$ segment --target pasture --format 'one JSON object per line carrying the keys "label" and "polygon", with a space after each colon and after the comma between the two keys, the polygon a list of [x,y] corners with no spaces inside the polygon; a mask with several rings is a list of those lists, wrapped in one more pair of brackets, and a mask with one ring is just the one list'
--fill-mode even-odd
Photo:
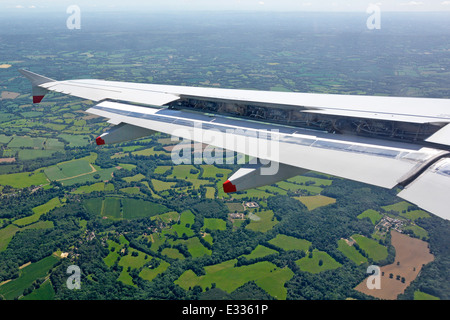
{"label": "pasture", "polygon": [[374,225],[375,225],[381,220],[382,216],[380,213],[372,209],[367,209],[369,210],[366,210],[356,217],[359,219],[369,218]]}
{"label": "pasture", "polygon": [[223,262],[219,264],[205,267],[205,275],[198,276],[191,270],[185,271],[174,283],[187,290],[197,285],[199,285],[204,291],[215,283],[218,288],[230,293],[249,281],[255,281],[256,284],[276,299],[282,300],[286,299],[287,294],[287,290],[283,285],[292,278],[293,272],[287,267],[283,268],[279,268],[275,265],[269,262],[265,261],[249,265],[239,267],[235,267],[237,260],[235,259]]}
{"label": "pasture", "polygon": [[269,243],[277,247],[287,251],[292,250],[298,250],[306,252],[309,248],[311,246],[311,242],[306,240],[293,237],[281,234],[278,234],[277,236],[269,241]]}
{"label": "pasture", "polygon": [[307,256],[296,261],[296,263],[302,271],[304,271],[316,274],[324,271],[331,270],[339,268],[342,265],[332,258],[328,253],[315,249],[311,252],[312,256],[307,255]]}
{"label": "pasture", "polygon": [[222,220],[223,219],[211,218],[204,218],[204,220],[202,230],[208,229],[213,230],[226,230],[226,221]]}
{"label": "pasture", "polygon": [[41,278],[46,276],[49,270],[58,262],[58,258],[52,255],[51,255],[37,262],[31,264],[21,269],[19,277],[4,284],[0,286],[0,295],[4,297],[7,300],[11,300],[22,295],[23,291],[30,286],[37,278]]}
{"label": "pasture", "polygon": [[368,257],[374,261],[375,262],[380,261],[386,259],[388,255],[387,248],[384,246],[380,244],[375,240],[362,236],[363,235],[354,234],[352,237],[363,251],[367,253]]}
{"label": "pasture", "polygon": [[246,227],[247,229],[260,232],[266,232],[270,230],[277,224],[278,224],[278,220],[274,217],[274,214],[272,210],[264,210],[256,212],[253,214],[258,218],[256,219],[251,219],[251,221]]}
{"label": "pasture", "polygon": [[8,174],[0,175],[0,185],[8,185],[14,188],[20,188],[20,189],[32,186],[44,185],[49,183],[45,174],[40,172],[37,170],[33,172],[24,172]]}
{"label": "pasture", "polygon": [[74,160],[66,162],[58,163],[57,165],[45,168],[44,172],[50,181],[60,181],[69,179],[78,176],[87,174],[95,171],[94,167],[92,167],[88,160],[80,159],[78,160]]}
{"label": "pasture", "polygon": [[60,201],[59,197],[55,197],[47,202],[48,203],[43,204],[32,209],[34,213],[33,215],[16,220],[13,223],[20,227],[26,226],[38,221],[43,214],[47,213],[52,210],[63,205],[64,203]]}
{"label": "pasture", "polygon": [[53,222],[51,221],[39,221],[23,227],[18,227],[17,225],[13,224],[8,225],[4,228],[0,229],[0,251],[5,250],[9,242],[18,231],[21,231],[29,229],[46,229],[53,228]]}
{"label": "pasture", "polygon": [[320,207],[325,206],[336,203],[336,199],[328,197],[321,195],[315,195],[313,196],[309,196],[293,197],[303,203],[307,208],[310,211]]}
{"label": "pasture", "polygon": [[84,200],[83,204],[88,211],[92,214],[99,215],[113,220],[130,219],[136,219],[160,215],[168,211],[167,207],[156,203],[140,199],[113,197],[98,197]]}
{"label": "pasture", "polygon": [[262,245],[258,245],[250,254],[244,255],[242,256],[249,260],[254,259],[261,258],[272,254],[276,254],[279,252],[277,251],[272,249],[264,246]]}
{"label": "pasture", "polygon": [[355,247],[348,244],[344,239],[340,239],[339,241],[338,239],[338,250],[342,252],[346,257],[352,261],[357,265],[367,262],[367,258],[362,255],[361,254]]}

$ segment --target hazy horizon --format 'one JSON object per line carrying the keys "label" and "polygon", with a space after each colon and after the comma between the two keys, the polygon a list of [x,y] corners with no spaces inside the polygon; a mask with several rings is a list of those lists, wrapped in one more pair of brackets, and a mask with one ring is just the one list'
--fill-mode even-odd
{"label": "hazy horizon", "polygon": [[366,12],[367,8],[372,4],[378,5],[383,12],[450,12],[450,0],[429,0],[425,1],[415,0],[401,0],[397,1],[389,0],[372,1],[350,0],[323,0],[319,1],[305,0],[186,0],[156,0],[150,1],[130,0],[126,1],[112,0],[111,1],[103,0],[92,1],[88,0],[3,0],[0,4],[0,12],[22,12],[34,10],[49,11],[58,11],[63,10],[71,5],[78,5],[82,10],[91,11],[155,11],[159,12],[164,11],[168,12],[193,11],[237,11],[294,12]]}

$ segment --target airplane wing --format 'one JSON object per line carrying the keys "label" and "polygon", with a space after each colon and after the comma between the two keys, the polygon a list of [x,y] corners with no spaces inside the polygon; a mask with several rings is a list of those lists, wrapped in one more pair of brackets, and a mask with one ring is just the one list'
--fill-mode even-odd
{"label": "airplane wing", "polygon": [[[97,144],[115,143],[134,139],[149,135],[156,131],[166,133],[176,137],[210,145],[203,152],[204,161],[221,161],[215,156],[223,150],[245,154],[260,160],[242,167],[224,183],[224,192],[233,192],[272,184],[311,170],[391,189],[397,187],[402,189],[399,196],[443,218],[450,220],[450,211],[446,203],[450,188],[450,100],[440,99],[356,96],[312,94],[172,86],[96,80],[78,80],[56,81],[25,70],[19,71],[32,82],[34,100],[37,104],[49,90],[99,102],[87,110],[88,113],[108,118],[114,127],[97,138]],[[172,152],[172,161],[183,161],[182,153]]]}

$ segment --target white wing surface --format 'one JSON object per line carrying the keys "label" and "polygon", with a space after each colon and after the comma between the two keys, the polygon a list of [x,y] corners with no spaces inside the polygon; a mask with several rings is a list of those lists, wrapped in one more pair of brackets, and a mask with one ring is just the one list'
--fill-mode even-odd
{"label": "white wing surface", "polygon": [[[263,184],[276,182],[307,169],[387,188],[401,187],[405,189],[398,195],[445,219],[450,219],[450,211],[446,205],[450,187],[448,138],[450,117],[450,102],[446,99],[378,97],[312,94],[186,87],[130,83],[96,80],[79,80],[57,81],[22,70],[23,74],[29,79],[36,90],[54,91],[100,102],[86,112],[107,118],[117,126],[97,139],[97,144],[120,142],[122,137],[137,138],[155,131],[162,132],[185,139],[203,143],[215,147],[215,152],[222,149],[244,154],[267,161],[264,167],[244,168],[224,184],[225,191],[237,191]],[[387,140],[379,138],[323,132],[278,124],[254,121],[221,115],[211,115],[193,110],[175,110],[163,107],[168,104],[191,99],[234,104],[242,102],[280,109],[293,107],[304,113],[330,115],[351,118],[363,118],[412,124],[428,124],[439,125],[439,129],[423,144]],[[263,171],[275,166],[279,169],[272,178],[263,177]]]}

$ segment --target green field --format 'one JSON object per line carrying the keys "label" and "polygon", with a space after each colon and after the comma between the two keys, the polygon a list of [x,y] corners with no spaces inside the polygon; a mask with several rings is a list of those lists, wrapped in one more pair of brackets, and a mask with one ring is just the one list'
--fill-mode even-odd
{"label": "green field", "polygon": [[309,196],[293,197],[303,203],[308,209],[310,211],[311,211],[319,207],[325,206],[336,202],[336,199],[328,197],[321,195],[317,195],[313,196]]}
{"label": "green field", "polygon": [[21,269],[19,278],[15,279],[0,286],[0,294],[7,300],[11,300],[22,295],[23,291],[31,285],[37,278],[41,278],[46,276],[48,271],[55,265],[58,260],[59,259],[52,255],[32,264]]}
{"label": "green field", "polygon": [[128,198],[110,197],[98,197],[84,200],[84,207],[92,214],[115,220],[126,219],[135,219],[155,216],[160,215],[168,211],[168,210],[165,206],[145,200]]}
{"label": "green field", "polygon": [[91,165],[95,168],[96,171],[90,173],[84,174],[63,180],[59,181],[65,186],[69,186],[78,183],[82,184],[87,183],[93,182],[93,183],[101,181],[108,181],[112,179],[112,176],[115,170],[117,170],[117,169],[113,167],[114,168],[101,169],[95,165]]}
{"label": "green field", "polygon": [[403,230],[411,230],[414,234],[416,236],[420,238],[421,239],[427,240],[429,239],[429,235],[427,231],[421,227],[417,225],[411,225],[403,228]]}
{"label": "green field", "polygon": [[360,248],[366,252],[369,258],[370,258],[375,262],[380,261],[386,259],[388,255],[387,248],[381,245],[376,241],[372,239],[370,239],[361,235],[356,234],[351,237],[358,243],[358,244]]}
{"label": "green field", "polygon": [[50,183],[47,179],[45,174],[36,171],[34,172],[26,172],[16,173],[10,174],[0,175],[0,185],[8,185],[15,188],[27,188],[25,187],[44,185]]}
{"label": "green field", "polygon": [[143,267],[139,275],[142,279],[149,281],[151,281],[159,274],[163,273],[170,265],[168,262],[155,258],[156,260],[160,262],[160,264],[155,268]]}
{"label": "green field", "polygon": [[368,218],[369,218],[374,225],[375,225],[381,220],[382,216],[380,213],[374,210],[370,209],[369,209],[367,210],[366,210],[356,217],[359,219]]}
{"label": "green field", "polygon": [[145,149],[143,150],[135,151],[131,153],[132,155],[143,156],[151,156],[164,154],[166,155],[170,154],[164,151],[155,151],[153,146],[152,148],[151,148]]}
{"label": "green field", "polygon": [[134,269],[138,269],[144,266],[144,265],[150,257],[148,255],[140,251],[136,250],[132,248],[128,248],[128,254],[122,257],[121,258],[118,264],[119,266],[123,267],[122,271],[118,278],[118,280],[128,285],[137,286],[133,282],[128,270],[129,268]]}
{"label": "green field", "polygon": [[122,236],[119,239],[120,244],[112,240],[107,240],[108,247],[110,251],[106,257],[103,260],[107,266],[111,267],[120,256],[119,254],[122,249],[123,249],[125,245],[129,245],[129,242],[124,238],[126,237]]}
{"label": "green field", "polygon": [[93,198],[87,199],[83,201],[84,206],[88,212],[94,215],[102,215],[103,199],[102,197],[96,197],[98,198]]}
{"label": "green field", "polygon": [[254,214],[257,218],[255,219],[251,219],[251,222],[245,227],[248,229],[255,231],[262,232],[266,232],[272,229],[278,222],[274,215],[273,211],[269,210],[261,210],[263,211],[259,211]]}
{"label": "green field", "polygon": [[14,224],[18,225],[20,227],[31,224],[39,220],[40,217],[44,214],[57,207],[59,207],[63,205],[63,204],[58,197],[55,197],[44,204],[36,207],[32,209],[34,213],[33,215],[23,218],[14,221]]}
{"label": "green field", "polygon": [[90,164],[88,160],[75,160],[67,162],[60,163],[54,166],[48,167],[44,171],[49,180],[55,181],[59,181],[68,179],[77,176],[87,174],[93,172],[93,169]]}
{"label": "green field", "polygon": [[55,293],[53,286],[50,280],[48,279],[43,284],[42,283],[38,289],[33,290],[33,292],[23,297],[22,300],[53,300]]}
{"label": "green field", "polygon": [[34,138],[22,136],[14,136],[12,140],[8,143],[8,148],[22,148],[20,147],[27,148],[42,148],[44,147],[44,143],[46,140],[46,138]]}
{"label": "green field", "polygon": [[38,222],[28,225],[24,227],[19,227],[15,224],[11,224],[1,229],[0,230],[0,251],[5,250],[9,242],[18,231],[21,231],[29,229],[48,229],[53,227],[53,222],[49,221],[38,221]]}
{"label": "green field", "polygon": [[103,205],[101,215],[110,219],[117,220],[122,218],[121,207],[121,200],[120,198],[110,197],[106,197],[103,202]]}
{"label": "green field", "polygon": [[291,191],[304,190],[309,192],[309,193],[313,195],[320,194],[323,190],[323,188],[315,185],[302,185],[291,183],[287,181],[284,181],[276,183],[277,186],[282,189],[287,191]]}
{"label": "green field", "polygon": [[[59,151],[63,151],[64,147],[63,143],[56,139],[50,138],[42,138],[44,137],[35,138],[24,136],[13,136],[7,146],[13,153],[18,152],[18,156],[19,160],[32,160],[40,158],[44,158],[52,156],[55,152]],[[4,138],[3,141],[7,141]]]}
{"label": "green field", "polygon": [[269,241],[270,244],[275,245],[275,246],[287,251],[290,250],[294,250],[307,251],[311,245],[311,242],[308,241],[303,239],[300,239],[293,237],[281,234],[278,234],[277,236]]}
{"label": "green field", "polygon": [[334,260],[328,253],[314,249],[312,252],[312,257],[307,256],[296,261],[296,263],[302,271],[313,273],[317,273],[338,268],[342,265]]}
{"label": "green field", "polygon": [[94,192],[100,192],[104,191],[106,192],[110,192],[114,191],[114,185],[110,183],[106,184],[103,182],[98,182],[100,183],[95,183],[90,185],[82,186],[70,193],[77,194],[84,194]]}
{"label": "green field", "polygon": [[286,299],[287,291],[284,284],[293,277],[293,272],[287,267],[281,269],[269,262],[264,261],[249,265],[239,267],[235,267],[236,260],[230,260],[219,264],[205,267],[205,275],[199,277],[191,270],[186,271],[174,282],[186,290],[198,285],[205,291],[207,287],[209,289],[214,282],[218,288],[230,293],[237,289],[237,288],[250,281],[254,281],[260,287],[275,298],[282,300]]}
{"label": "green field", "polygon": [[[179,239],[174,242],[173,243],[173,244],[177,244],[179,243],[183,244],[187,247],[189,252],[193,258],[201,257],[205,255],[211,255],[212,251],[203,246],[198,237],[191,237],[190,239],[184,240]],[[173,241],[169,241],[170,244]]]}
{"label": "green field", "polygon": [[202,229],[219,230],[225,230],[226,228],[226,221],[222,220],[223,219],[211,218],[204,218],[203,227]]}
{"label": "green field", "polygon": [[157,193],[158,192],[163,191],[169,189],[177,183],[173,182],[166,182],[155,179],[151,179],[153,187]]}
{"label": "green field", "polygon": [[61,135],[57,136],[67,142],[69,147],[81,147],[85,146],[89,144],[91,139],[89,136],[85,135],[64,134],[59,134]]}
{"label": "green field", "polygon": [[231,170],[230,169],[226,169],[218,168],[213,165],[201,165],[202,170],[203,168],[203,173],[202,177],[207,178],[212,178],[216,179],[226,177],[231,173]]}
{"label": "green field", "polygon": [[36,159],[41,158],[51,157],[56,151],[52,150],[31,149],[24,149],[18,151],[18,156],[19,160],[24,160],[24,161],[28,160],[32,160]]}
{"label": "green field", "polygon": [[363,263],[367,262],[367,258],[361,255],[361,253],[353,246],[348,245],[345,240],[341,239],[339,240],[338,241],[338,250],[342,252],[344,255],[356,264],[359,265]]}
{"label": "green field", "polygon": [[173,225],[171,230],[165,231],[170,234],[176,233],[179,237],[180,237],[184,235],[185,234],[189,237],[193,236],[194,232],[191,228],[191,227],[195,220],[195,216],[194,215],[190,210],[186,210],[181,213],[179,221],[177,224]]}
{"label": "green field", "polygon": [[167,207],[159,204],[148,201],[138,199],[122,198],[123,214],[123,219],[133,219],[137,218],[152,217],[164,213],[168,211]]}
{"label": "green field", "polygon": [[278,251],[271,249],[262,245],[258,245],[250,254],[242,256],[249,260],[252,259],[260,258],[273,254],[277,254],[278,252]]}
{"label": "green field", "polygon": [[137,175],[130,177],[126,177],[122,179],[129,183],[132,182],[136,182],[141,180],[146,177],[142,174],[137,174]]}
{"label": "green field", "polygon": [[422,292],[418,290],[417,289],[414,293],[414,300],[440,300],[439,298],[429,294]]}

